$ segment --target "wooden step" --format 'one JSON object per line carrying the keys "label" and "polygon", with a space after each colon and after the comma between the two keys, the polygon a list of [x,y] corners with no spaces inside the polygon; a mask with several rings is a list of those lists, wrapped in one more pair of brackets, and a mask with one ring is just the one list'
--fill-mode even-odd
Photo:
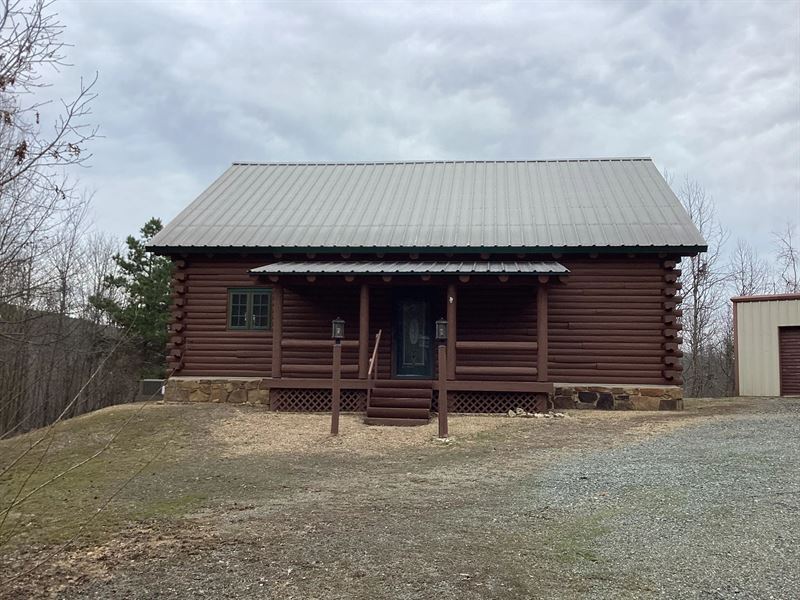
{"label": "wooden step", "polygon": [[416,426],[428,424],[429,419],[416,419],[394,418],[388,418],[366,417],[363,422],[368,425],[391,426]]}
{"label": "wooden step", "polygon": [[370,406],[375,407],[387,407],[410,408],[424,408],[430,411],[432,400],[430,396],[426,397],[383,397],[372,395],[370,402]]}
{"label": "wooden step", "polygon": [[382,388],[411,388],[432,390],[432,381],[428,380],[407,379],[377,379],[374,381],[375,389]]}
{"label": "wooden step", "polygon": [[421,419],[427,421],[430,417],[430,408],[424,408],[390,407],[380,407],[370,406],[367,410],[367,417],[393,418],[412,419]]}
{"label": "wooden step", "polygon": [[379,397],[384,398],[388,397],[407,398],[424,398],[431,399],[432,395],[432,389],[392,388],[388,387],[378,388],[377,387],[372,390],[372,397]]}

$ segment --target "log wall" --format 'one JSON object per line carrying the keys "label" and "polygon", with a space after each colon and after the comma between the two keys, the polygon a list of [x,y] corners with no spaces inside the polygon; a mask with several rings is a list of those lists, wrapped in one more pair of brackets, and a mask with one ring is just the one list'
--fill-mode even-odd
{"label": "log wall", "polygon": [[565,285],[551,285],[549,299],[549,377],[551,381],[567,383],[619,383],[680,384],[679,322],[677,273],[674,260],[642,257],[560,259],[571,272]]}
{"label": "log wall", "polygon": [[[549,283],[549,339],[548,381],[566,383],[680,384],[680,300],[675,259],[652,256],[626,257],[565,257],[557,259],[571,271],[564,283]],[[226,329],[228,287],[268,287],[272,284],[250,277],[248,270],[266,262],[265,257],[246,258],[189,256],[174,259],[173,299],[169,365],[180,375],[269,377],[271,373],[272,331],[238,331]],[[474,277],[470,282],[457,284],[457,339],[465,345],[456,352],[457,379],[465,380],[535,381],[537,371],[536,284],[522,285]],[[328,377],[331,362],[330,321],[339,316],[347,322],[342,364],[345,378],[357,377],[358,355],[359,282],[317,280],[284,282],[283,315],[283,377]],[[377,330],[383,330],[379,352],[379,378],[390,378],[392,367],[392,295],[402,277],[391,282],[370,285],[370,355]],[[433,307],[434,319],[444,315],[445,285],[428,284],[443,301]],[[319,341],[317,346],[295,345],[298,340]],[[484,347],[470,346],[469,342],[482,342]]]}
{"label": "log wall", "polygon": [[269,287],[255,282],[248,272],[250,268],[263,264],[263,260],[248,261],[231,257],[212,258],[192,256],[173,260],[175,267],[172,283],[172,312],[168,367],[180,375],[267,377],[271,375],[272,332],[268,330],[240,331],[227,329],[228,287]]}

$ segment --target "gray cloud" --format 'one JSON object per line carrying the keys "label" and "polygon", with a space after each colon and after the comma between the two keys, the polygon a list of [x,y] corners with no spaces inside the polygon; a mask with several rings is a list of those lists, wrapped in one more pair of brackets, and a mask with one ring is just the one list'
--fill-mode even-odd
{"label": "gray cloud", "polygon": [[68,93],[79,73],[101,72],[95,115],[105,137],[94,146],[93,168],[79,173],[83,183],[94,191],[98,227],[123,235],[152,215],[170,219],[234,160],[368,160],[434,158],[494,159],[650,155],[661,169],[698,178],[717,199],[722,220],[732,232],[767,250],[770,233],[788,219],[800,222],[800,6],[797,2],[643,3],[438,3],[130,4],[86,2],[58,6],[73,48],[69,57],[76,67],[59,74],[54,91]]}

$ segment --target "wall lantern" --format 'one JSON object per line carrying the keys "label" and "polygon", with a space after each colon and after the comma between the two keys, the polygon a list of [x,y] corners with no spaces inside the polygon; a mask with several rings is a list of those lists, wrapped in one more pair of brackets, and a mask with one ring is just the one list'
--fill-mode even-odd
{"label": "wall lantern", "polygon": [[446,319],[440,319],[435,322],[435,337],[437,341],[446,341],[448,336],[448,323]]}
{"label": "wall lantern", "polygon": [[344,338],[344,331],[345,321],[339,317],[335,318],[337,319],[332,320],[332,338],[338,342],[339,341]]}

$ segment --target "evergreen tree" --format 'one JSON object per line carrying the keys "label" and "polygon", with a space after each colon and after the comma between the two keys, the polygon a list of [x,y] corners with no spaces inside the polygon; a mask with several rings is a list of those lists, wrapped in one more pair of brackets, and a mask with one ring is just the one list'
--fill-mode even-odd
{"label": "evergreen tree", "polygon": [[127,251],[125,257],[118,253],[112,257],[117,266],[117,273],[105,277],[105,293],[91,298],[91,303],[109,317],[110,321],[126,331],[140,350],[143,362],[143,377],[164,377],[169,313],[171,264],[170,260],[147,251],[146,247],[149,242],[163,227],[160,219],[152,218],[140,229],[141,237],[128,236],[126,240]]}

